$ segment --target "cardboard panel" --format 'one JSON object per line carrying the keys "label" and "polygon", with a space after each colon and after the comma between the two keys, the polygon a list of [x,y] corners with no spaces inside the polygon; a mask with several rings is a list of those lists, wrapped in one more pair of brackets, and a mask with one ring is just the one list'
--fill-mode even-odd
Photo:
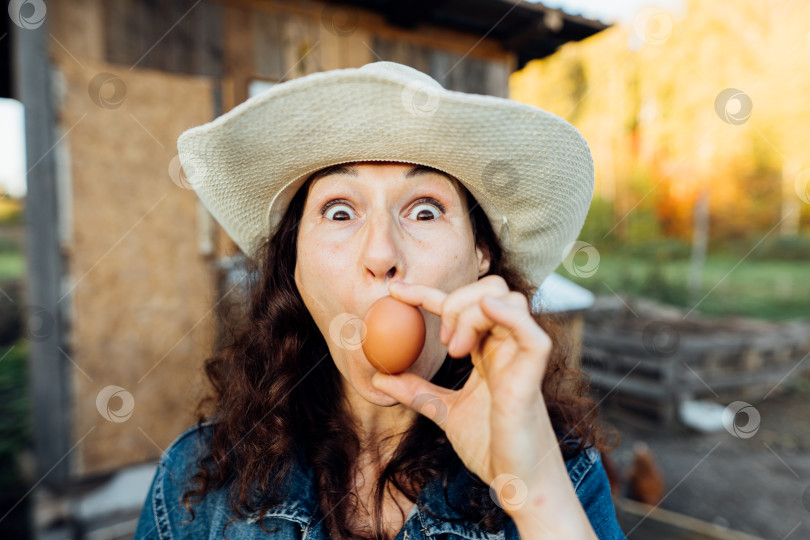
{"label": "cardboard panel", "polygon": [[[202,363],[211,350],[216,333],[211,308],[217,301],[208,260],[199,253],[197,196],[171,179],[170,166],[177,153],[176,138],[186,129],[213,119],[212,84],[209,79],[122,67],[84,60],[84,67],[64,56],[56,59],[65,88],[59,109],[60,128],[65,135],[61,143],[66,146],[72,216],[72,234],[67,240],[66,302],[70,303],[71,348],[65,351],[73,365],[73,440],[83,440],[70,457],[79,476],[106,471],[128,464],[154,459],[193,419],[192,412],[203,386]],[[131,416],[116,411],[128,405],[127,394],[135,400]],[[125,391],[108,391],[105,399],[104,389],[113,384]],[[101,412],[96,404],[99,394],[102,398]]]}

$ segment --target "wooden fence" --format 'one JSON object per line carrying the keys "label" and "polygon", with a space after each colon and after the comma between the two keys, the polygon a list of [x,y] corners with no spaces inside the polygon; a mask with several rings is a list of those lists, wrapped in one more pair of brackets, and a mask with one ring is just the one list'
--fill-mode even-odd
{"label": "wooden fence", "polygon": [[685,400],[706,398],[721,402],[740,400],[756,400],[779,388],[785,380],[810,369],[810,322],[797,321],[780,324],[740,317],[712,318],[690,314],[687,318],[684,310],[640,299],[598,298],[592,309],[586,313],[583,334],[582,365],[598,395],[605,398],[605,404],[624,407],[667,424],[677,420],[678,408]]}

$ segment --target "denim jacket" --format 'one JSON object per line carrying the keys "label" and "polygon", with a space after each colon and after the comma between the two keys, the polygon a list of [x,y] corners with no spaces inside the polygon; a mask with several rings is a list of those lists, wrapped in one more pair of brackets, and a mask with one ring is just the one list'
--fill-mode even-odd
{"label": "denim jacket", "polygon": [[[210,493],[200,503],[194,504],[195,520],[183,523],[192,517],[180,501],[186,482],[194,472],[196,459],[205,449],[212,430],[212,421],[199,426],[193,425],[175,439],[163,453],[141,513],[135,534],[135,540],[174,539],[223,539],[222,528],[233,516],[227,500],[227,486]],[[509,520],[504,530],[493,534],[467,521],[456,522],[440,520],[421,509],[425,508],[439,516],[460,517],[447,505],[441,481],[433,481],[424,486],[415,505],[395,540],[459,539],[478,540],[518,540],[520,536],[513,521]],[[314,494],[311,472],[297,464],[292,471],[292,487],[285,501],[266,512],[261,520],[267,530],[278,530],[272,537],[285,540],[290,539],[324,540],[328,538]],[[607,477],[598,452],[591,447],[565,463],[577,495],[599,539],[626,539],[617,522]],[[258,539],[268,536],[260,527],[258,517],[253,516],[232,522],[225,532],[228,539]],[[449,480],[447,493],[453,507],[460,508],[465,491],[461,477],[470,477],[460,474]]]}

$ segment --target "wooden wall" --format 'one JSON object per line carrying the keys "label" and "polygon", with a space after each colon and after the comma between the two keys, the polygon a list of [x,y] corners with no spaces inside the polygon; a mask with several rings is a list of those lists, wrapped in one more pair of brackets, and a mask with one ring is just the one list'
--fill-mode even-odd
{"label": "wooden wall", "polygon": [[[185,129],[207,122],[246,99],[250,80],[284,81],[321,70],[360,66],[376,60],[394,60],[422,69],[451,89],[506,96],[515,59],[493,42],[428,26],[411,31],[390,27],[375,13],[337,8],[319,2],[267,0],[150,2],[145,0],[72,0],[47,6],[60,136],[60,217],[67,274],[63,288],[70,303],[70,347],[73,441],[82,441],[70,458],[75,475],[88,475],[155,458],[193,420],[192,409],[206,387],[202,373],[203,361],[215,345],[216,323],[212,315],[222,292],[212,263],[237,251],[236,246],[200,207],[195,195],[172,178],[177,138]],[[134,397],[133,415],[123,422],[106,421],[97,408],[96,397],[108,384],[123,387]],[[113,411],[123,403],[118,397],[109,402]]]}
{"label": "wooden wall", "polygon": [[[205,121],[212,116],[211,85],[207,80],[146,70],[130,71],[108,64],[85,62],[84,70],[74,62],[59,64],[67,86],[63,122],[72,128],[70,140],[70,171],[72,195],[73,229],[67,252],[74,317],[70,342],[73,360],[84,369],[74,371],[75,402],[74,435],[80,437],[96,425],[82,450],[77,472],[97,471],[151,458],[191,422],[193,401],[202,384],[201,361],[210,349],[216,332],[210,313],[216,294],[207,259],[199,254],[197,239],[197,199],[194,193],[175,184],[167,172],[176,152],[172,141],[192,123]],[[87,99],[87,73],[112,73],[126,84],[126,99],[118,109],[106,110]],[[112,384],[124,387],[136,400],[132,418],[121,423],[102,420],[94,398],[102,388]]]}
{"label": "wooden wall", "polygon": [[[201,364],[212,347],[217,328],[210,312],[218,294],[208,258],[198,252],[198,199],[192,190],[184,189],[171,169],[177,154],[176,139],[184,130],[214,118],[214,79],[107,62],[104,53],[108,27],[100,3],[83,1],[72,7],[63,2],[48,11],[57,96],[59,156],[61,235],[67,275],[63,281],[64,302],[69,302],[69,342],[63,360],[70,363],[71,424],[73,443],[81,441],[70,454],[71,474],[82,477],[155,458],[193,419],[193,407],[204,387]],[[109,398],[110,421],[102,416],[96,398],[110,384],[123,388],[135,401],[130,418],[118,422],[114,412],[126,404],[124,393]]]}
{"label": "wooden wall", "polygon": [[508,97],[508,75],[514,70],[515,62],[513,55],[503,51],[499,45],[475,36],[427,26],[408,31],[387,25],[382,16],[373,13],[316,2],[296,2],[241,0],[228,2],[225,12],[225,84],[229,89],[226,110],[247,98],[247,84],[251,79],[286,80],[319,71],[360,66],[378,60],[390,60],[406,64],[428,73],[449,89]]}

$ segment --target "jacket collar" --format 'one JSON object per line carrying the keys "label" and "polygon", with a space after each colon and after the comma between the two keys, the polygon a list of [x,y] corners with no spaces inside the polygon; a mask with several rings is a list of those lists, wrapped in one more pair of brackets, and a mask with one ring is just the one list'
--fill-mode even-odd
{"label": "jacket collar", "polygon": [[[462,469],[459,473],[447,479],[447,497],[451,504],[445,499],[444,487],[441,479],[434,479],[424,486],[417,499],[417,505],[412,513],[406,520],[418,519],[421,530],[429,537],[441,534],[451,533],[470,540],[504,540],[505,532],[489,533],[477,524],[465,520],[457,522],[441,519],[441,517],[452,519],[462,517],[454,508],[461,508],[465,504],[464,497],[472,480],[467,472]],[[302,528],[311,527],[320,527],[320,523],[314,521],[315,516],[319,515],[314,486],[313,471],[304,465],[303,456],[300,451],[290,473],[287,495],[282,503],[272,506],[264,513],[263,517],[279,517],[299,523]],[[258,522],[259,516],[255,515],[247,519],[249,523]]]}
{"label": "jacket collar", "polygon": [[462,468],[457,474],[448,478],[446,494],[442,480],[434,479],[424,486],[418,498],[418,514],[422,525],[422,529],[428,537],[441,534],[451,533],[472,540],[504,540],[505,536],[504,530],[494,533],[488,532],[477,523],[464,520],[456,522],[451,519],[461,518],[461,514],[456,509],[463,508],[466,503],[466,494],[474,479]]}

